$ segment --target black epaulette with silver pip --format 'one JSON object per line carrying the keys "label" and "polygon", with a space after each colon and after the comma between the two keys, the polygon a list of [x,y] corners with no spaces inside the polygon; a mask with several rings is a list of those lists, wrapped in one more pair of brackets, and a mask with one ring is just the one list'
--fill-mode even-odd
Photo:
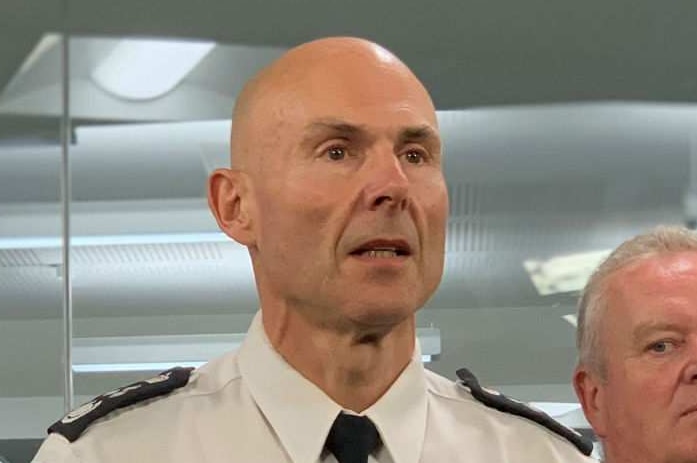
{"label": "black epaulette with silver pip", "polygon": [[498,392],[482,387],[475,376],[467,368],[460,368],[456,373],[460,380],[458,384],[468,390],[475,399],[489,407],[507,413],[519,416],[532,421],[544,427],[566,439],[585,455],[590,456],[593,449],[593,443],[588,439],[575,430],[560,423],[542,411],[532,408],[526,404],[517,400],[510,398]]}
{"label": "black epaulette with silver pip", "polygon": [[187,384],[193,368],[177,367],[166,371],[153,378],[128,385],[99,396],[87,403],[70,412],[48,428],[48,433],[57,433],[62,435],[71,442],[76,441],[90,424],[116,410],[153,398],[166,394]]}

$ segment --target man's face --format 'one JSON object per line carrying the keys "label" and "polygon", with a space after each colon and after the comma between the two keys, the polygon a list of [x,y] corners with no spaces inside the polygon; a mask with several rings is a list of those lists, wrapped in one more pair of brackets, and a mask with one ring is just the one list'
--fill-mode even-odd
{"label": "man's face", "polygon": [[255,244],[251,250],[263,307],[279,305],[301,311],[322,323],[333,324],[347,322],[369,325],[390,324],[409,316],[424,303],[437,287],[442,273],[448,204],[446,188],[441,168],[441,147],[432,104],[424,90],[411,75],[387,61],[379,67],[358,55],[355,60],[331,66],[317,65],[273,97],[273,108],[265,122],[270,127],[260,145],[259,171],[253,181]]}
{"label": "man's face", "polygon": [[647,258],[620,270],[609,279],[607,312],[601,330],[601,339],[607,370],[606,382],[600,386],[599,395],[601,406],[596,430],[604,439],[609,461],[665,463],[671,462],[697,462],[697,252],[680,252]]}

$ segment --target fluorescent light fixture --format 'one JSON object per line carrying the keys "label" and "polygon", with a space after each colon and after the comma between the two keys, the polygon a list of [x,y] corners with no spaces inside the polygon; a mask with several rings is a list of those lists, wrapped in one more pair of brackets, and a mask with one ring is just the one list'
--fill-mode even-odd
{"label": "fluorescent light fixture", "polygon": [[539,409],[551,416],[558,422],[571,428],[579,430],[584,429],[589,430],[591,427],[584,414],[581,405],[576,402],[563,402],[541,401],[534,401],[527,404],[533,407]]}
{"label": "fluorescent light fixture", "polygon": [[[210,243],[219,242],[232,242],[223,232],[211,232],[209,233],[135,234],[121,235],[85,236],[78,236],[70,238],[70,244],[75,247],[88,246],[129,245],[152,244]],[[21,238],[0,238],[0,249],[29,249],[56,248],[62,246],[61,237],[35,237],[31,238],[23,237]]]}
{"label": "fluorescent light fixture", "polygon": [[175,88],[199,63],[216,45],[212,42],[194,42],[167,40],[148,40],[124,39],[113,50],[94,70],[91,77],[101,88],[118,97],[133,100],[145,100],[160,97]]}
{"label": "fluorescent light fixture", "polygon": [[559,417],[578,410],[581,408],[580,404],[575,402],[530,402],[529,405],[540,410],[553,417]]}
{"label": "fluorescent light fixture", "polygon": [[416,328],[416,335],[421,353],[422,361],[424,363],[432,362],[435,357],[441,354],[441,338],[440,329],[433,327],[429,327],[427,328]]}
{"label": "fluorescent light fixture", "polygon": [[556,256],[546,260],[525,260],[523,264],[539,294],[546,295],[568,292],[579,291],[584,287],[589,277],[597,267],[609,254],[610,250],[595,251]]}
{"label": "fluorescent light fixture", "polygon": [[74,364],[72,369],[76,373],[112,373],[116,372],[163,371],[176,367],[189,367],[198,368],[206,362],[200,362],[182,361],[184,362],[162,362],[140,363],[124,363],[102,364],[95,363],[93,364]]}
{"label": "fluorescent light fixture", "polygon": [[[177,366],[187,366],[198,367],[213,358],[238,349],[246,334],[236,333],[234,334],[208,334],[110,337],[77,338],[73,339],[73,363],[72,368],[75,373],[94,373],[140,371],[161,371]],[[440,354],[440,331],[436,328],[418,328],[417,337],[422,354],[423,363],[432,361],[434,356]]]}
{"label": "fluorescent light fixture", "polygon": [[246,334],[229,334],[166,335],[152,336],[137,336],[78,338],[73,339],[73,371],[80,373],[164,370],[176,366],[199,366],[211,359],[227,352],[238,350]]}
{"label": "fluorescent light fixture", "polygon": [[577,327],[577,315],[573,314],[565,314],[567,315],[563,315],[562,318],[574,327]]}

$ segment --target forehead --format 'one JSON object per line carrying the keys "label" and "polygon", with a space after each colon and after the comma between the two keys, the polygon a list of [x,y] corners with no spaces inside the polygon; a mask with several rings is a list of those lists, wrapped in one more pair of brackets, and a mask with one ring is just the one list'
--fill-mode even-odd
{"label": "forehead", "polygon": [[635,284],[650,283],[650,287],[638,286],[632,289],[652,292],[656,289],[669,289],[682,284],[694,282],[697,275],[697,251],[682,251],[659,254],[646,257],[630,264],[618,270],[615,275],[611,278],[615,284],[622,288],[628,283],[635,282]]}
{"label": "forehead", "polygon": [[314,63],[306,69],[302,69],[285,76],[269,95],[273,95],[273,99],[269,99],[267,108],[271,111],[276,120],[295,127],[303,127],[315,120],[335,119],[370,128],[377,127],[401,127],[429,125],[435,129],[437,125],[434,107],[426,90],[421,84],[401,63],[362,56],[334,57],[331,61]]}
{"label": "forehead", "polygon": [[697,251],[686,251],[669,253],[647,257],[620,269],[608,279],[607,291],[610,314],[622,319],[623,323],[649,318],[678,317],[688,316],[697,319]]}

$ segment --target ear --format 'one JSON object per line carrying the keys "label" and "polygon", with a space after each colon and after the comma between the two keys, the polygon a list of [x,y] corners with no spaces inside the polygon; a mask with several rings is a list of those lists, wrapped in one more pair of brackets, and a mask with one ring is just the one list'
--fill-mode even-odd
{"label": "ear", "polygon": [[604,381],[596,374],[590,371],[587,367],[581,366],[576,368],[573,377],[573,383],[576,394],[582,406],[584,414],[598,437],[604,438],[606,434],[606,394]]}
{"label": "ear", "polygon": [[255,237],[252,218],[250,213],[252,199],[249,190],[248,179],[244,173],[233,169],[217,169],[210,175],[208,183],[208,200],[209,206],[221,230],[236,241],[248,247],[255,245]]}

